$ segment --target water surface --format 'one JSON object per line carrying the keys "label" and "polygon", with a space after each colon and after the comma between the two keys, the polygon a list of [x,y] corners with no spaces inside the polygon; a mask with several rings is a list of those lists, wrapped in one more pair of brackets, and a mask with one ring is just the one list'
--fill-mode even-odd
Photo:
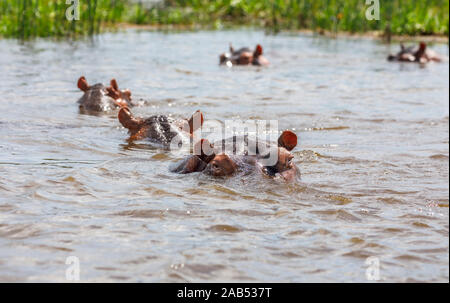
{"label": "water surface", "polygon": [[[366,282],[367,257],[379,258],[381,282],[433,281],[449,282],[448,236],[449,228],[449,62],[421,67],[414,64],[394,64],[386,61],[386,55],[399,47],[363,39],[334,39],[293,35],[267,36],[258,31],[234,31],[166,33],[130,30],[123,33],[109,33],[99,36],[93,43],[41,40],[21,44],[14,40],[0,40],[0,91],[2,110],[0,127],[0,281],[66,281],[66,257],[79,257],[82,281],[192,282],[236,281],[290,282]],[[131,89],[135,98],[144,104],[132,110],[136,115],[169,114],[175,117],[186,117],[199,108],[208,120],[251,119],[278,120],[280,129],[293,129],[299,135],[299,144],[295,150],[295,161],[302,173],[302,183],[287,184],[253,175],[216,179],[200,174],[178,175],[169,172],[168,167],[177,157],[147,142],[128,143],[127,133],[117,120],[116,113],[97,116],[79,114],[76,102],[82,93],[76,88],[76,79],[84,74],[90,83],[107,82],[114,76],[121,87]],[[272,65],[267,68],[244,67],[229,69],[218,66],[218,55],[227,49],[229,41],[237,47],[261,43]],[[448,56],[448,46],[436,44],[434,49]]]}

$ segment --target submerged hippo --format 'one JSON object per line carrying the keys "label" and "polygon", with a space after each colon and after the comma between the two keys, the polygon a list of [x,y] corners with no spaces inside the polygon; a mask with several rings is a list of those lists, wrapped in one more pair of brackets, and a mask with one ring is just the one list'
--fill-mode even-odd
{"label": "submerged hippo", "polygon": [[203,115],[198,109],[189,120],[184,119],[178,120],[162,115],[156,115],[145,119],[141,118],[135,118],[127,107],[122,107],[119,111],[118,118],[121,124],[128,129],[130,136],[129,141],[148,139],[156,143],[168,146],[177,135],[182,136],[189,136],[203,124]]}
{"label": "submerged hippo", "polygon": [[253,65],[264,66],[269,64],[269,62],[263,55],[263,51],[262,46],[258,44],[253,52],[247,46],[236,51],[230,44],[229,52],[220,55],[220,64],[229,66],[236,65]]}
{"label": "submerged hippo", "polygon": [[84,76],[79,78],[77,85],[80,90],[84,92],[84,95],[78,100],[80,111],[86,111],[101,112],[113,110],[119,107],[127,106],[129,107],[133,106],[131,99],[131,94],[130,90],[119,90],[116,80],[112,79],[110,82],[110,86],[107,87],[100,83],[90,86]]}
{"label": "submerged hippo", "polygon": [[[191,155],[177,163],[170,168],[172,172],[184,174],[195,172],[202,172],[214,176],[229,176],[240,170],[257,170],[266,176],[275,177],[280,177],[289,182],[297,180],[300,176],[300,172],[298,168],[292,161],[294,157],[291,152],[297,144],[297,138],[296,134],[286,129],[280,136],[276,146],[267,141],[260,145],[250,144],[248,137],[239,138],[235,137],[212,144],[206,140],[201,140],[199,144],[193,149],[197,149],[196,155]],[[276,163],[269,166],[264,164],[268,156],[268,150],[275,151],[277,154]],[[221,146],[221,151],[225,150],[224,145],[234,141],[232,155],[221,152],[217,152],[217,146]],[[252,153],[247,152],[251,146],[256,146]]]}
{"label": "submerged hippo", "polygon": [[401,46],[401,50],[395,55],[389,55],[388,58],[389,61],[412,62],[423,63],[427,63],[432,61],[437,62],[443,61],[442,58],[435,52],[431,50],[427,47],[426,43],[420,41],[418,47],[411,46],[406,48],[402,43]]}

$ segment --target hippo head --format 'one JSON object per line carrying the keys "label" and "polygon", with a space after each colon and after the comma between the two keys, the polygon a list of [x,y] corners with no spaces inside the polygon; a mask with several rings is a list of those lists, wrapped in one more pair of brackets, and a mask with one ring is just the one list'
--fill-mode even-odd
{"label": "hippo head", "polygon": [[[402,44],[400,45],[401,49],[396,55],[389,55],[387,59],[390,61],[411,62],[427,63],[431,60],[428,52],[426,43],[424,42],[420,42],[418,46],[418,48],[414,49],[414,47],[406,47]],[[440,60],[435,60],[438,61]]]}
{"label": "hippo head", "polygon": [[102,96],[107,96],[111,98],[116,106],[122,107],[125,106],[131,106],[131,91],[127,89],[121,91],[118,87],[117,81],[113,78],[110,82],[110,86],[105,87],[101,84],[97,84],[90,86],[84,76],[81,76],[77,83],[78,88],[82,91],[87,95],[90,102],[94,104],[96,103],[100,104]]}
{"label": "hippo head", "polygon": [[146,119],[134,117],[128,107],[124,106],[119,110],[118,117],[119,122],[121,123],[123,127],[127,128],[130,134],[130,140],[139,140],[147,138],[151,139],[160,140],[165,139],[160,143],[165,143],[169,144],[171,139],[178,133],[184,135],[186,134],[192,136],[195,131],[202,126],[204,120],[202,112],[198,110],[192,115],[190,119],[183,119],[178,121],[170,119],[165,116],[153,116]]}
{"label": "hippo head", "polygon": [[229,52],[220,55],[220,63],[228,66],[232,66],[233,64],[240,65],[258,65],[260,66],[269,64],[268,60],[262,56],[263,52],[262,46],[258,44],[253,52],[248,48],[243,48],[235,51],[231,44]]}
{"label": "hippo head", "polygon": [[[234,174],[238,168],[238,155],[229,156],[229,155],[223,153],[215,154],[213,145],[208,140],[202,139],[194,148],[195,154],[199,156],[190,157],[190,170],[184,166],[184,173],[199,171],[203,171],[208,174],[214,176],[228,176]],[[276,164],[272,166],[263,166],[261,171],[270,176],[281,175],[285,180],[292,181],[297,174],[297,169],[295,165],[292,161],[294,157],[290,151],[296,147],[297,143],[297,135],[291,131],[287,130],[280,135],[278,142],[278,156]],[[256,158],[261,156],[264,157],[264,155],[257,155]]]}

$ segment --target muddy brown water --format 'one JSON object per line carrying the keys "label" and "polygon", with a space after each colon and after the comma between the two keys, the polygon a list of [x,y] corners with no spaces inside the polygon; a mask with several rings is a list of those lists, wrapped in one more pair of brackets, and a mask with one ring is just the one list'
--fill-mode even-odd
{"label": "muddy brown water", "polygon": [[[195,282],[233,281],[292,282],[367,282],[367,257],[378,258],[381,282],[449,281],[448,233],[449,229],[449,62],[421,67],[414,64],[394,64],[386,61],[387,54],[398,49],[396,43],[389,46],[373,40],[344,38],[336,40],[320,37],[289,35],[267,36],[258,31],[230,31],[166,33],[129,30],[125,32],[101,34],[93,43],[43,40],[21,43],[14,40],[0,40],[0,91],[2,110],[0,127],[0,281],[66,281],[66,257],[75,256],[80,260],[80,281]],[[225,179],[215,179],[201,174],[177,175],[169,172],[168,167],[178,157],[148,142],[128,143],[126,130],[119,125],[115,113],[97,116],[79,114],[76,103],[81,94],[75,83],[80,75],[85,75],[90,83],[105,82],[115,76],[121,88],[130,88],[143,105],[132,110],[136,115],[167,114],[182,118],[201,108],[207,120],[248,119],[278,120],[280,129],[294,129],[301,143],[295,150],[295,161],[302,173],[302,183],[288,184],[254,175],[241,175]],[[218,54],[226,50],[230,41],[237,47],[261,43],[272,66],[265,68],[224,68],[218,66]],[[448,45],[436,44],[433,49],[448,56]]]}

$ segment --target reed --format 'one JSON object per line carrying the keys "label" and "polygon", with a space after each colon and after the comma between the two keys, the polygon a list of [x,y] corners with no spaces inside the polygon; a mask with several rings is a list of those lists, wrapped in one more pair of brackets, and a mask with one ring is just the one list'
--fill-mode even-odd
{"label": "reed", "polygon": [[364,0],[190,0],[165,0],[157,3],[146,0],[80,0],[80,21],[68,21],[64,15],[69,5],[63,0],[1,0],[0,5],[0,36],[25,39],[38,36],[68,36],[72,37],[97,34],[102,30],[110,28],[121,22],[137,24],[164,25],[179,25],[208,28],[219,28],[240,25],[247,25],[266,28],[275,31],[286,29],[311,29],[315,31],[346,32],[384,31],[386,35],[428,35],[435,34],[448,35],[449,21],[449,0],[380,0],[380,21],[369,21],[364,18],[367,7]]}

